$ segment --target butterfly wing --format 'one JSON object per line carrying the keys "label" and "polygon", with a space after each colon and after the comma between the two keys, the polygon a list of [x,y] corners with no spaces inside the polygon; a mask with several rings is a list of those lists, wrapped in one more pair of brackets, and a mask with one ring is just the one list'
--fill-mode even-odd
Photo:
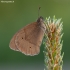
{"label": "butterfly wing", "polygon": [[9,46],[10,48],[16,51],[19,51],[15,43],[15,40],[17,33],[16,33],[11,40]]}
{"label": "butterfly wing", "polygon": [[15,43],[16,43],[18,49],[23,53],[27,55],[32,55],[30,56],[37,55],[40,51],[40,46],[43,38],[44,32],[40,27],[39,27],[37,22],[33,22],[35,23],[30,24],[25,27],[20,31],[18,33],[16,37]]}
{"label": "butterfly wing", "polygon": [[[21,29],[21,30],[19,30],[12,38],[10,42],[9,46],[12,50],[19,51],[20,47],[19,47],[18,42],[21,41],[22,36],[24,38],[23,40],[25,41],[22,41],[24,43],[25,46],[25,43],[27,43],[25,39],[25,33],[24,30],[26,30],[26,32],[27,34],[26,35],[29,35],[36,28],[34,27],[36,23],[32,23]],[[18,36],[20,36],[20,40]],[[22,52],[21,50],[20,51]],[[20,43],[21,44],[21,42]],[[18,40],[17,39],[18,39]],[[18,49],[19,48],[19,49]]]}

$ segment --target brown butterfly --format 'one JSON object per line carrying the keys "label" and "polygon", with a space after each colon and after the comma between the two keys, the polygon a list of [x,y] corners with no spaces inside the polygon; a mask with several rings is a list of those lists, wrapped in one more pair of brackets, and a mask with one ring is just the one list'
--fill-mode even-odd
{"label": "brown butterfly", "polygon": [[10,45],[9,45],[11,49],[16,50],[14,51],[19,51],[27,55],[34,56],[32,55],[37,55],[40,51],[40,47],[44,34],[44,33],[46,29],[45,25],[44,24],[43,17],[39,17],[37,21],[30,24],[26,26],[17,32],[13,37],[10,42]]}

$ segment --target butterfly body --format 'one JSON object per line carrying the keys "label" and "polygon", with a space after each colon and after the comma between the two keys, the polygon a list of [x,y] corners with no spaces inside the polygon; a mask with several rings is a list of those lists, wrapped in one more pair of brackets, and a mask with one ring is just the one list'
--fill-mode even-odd
{"label": "butterfly body", "polygon": [[37,55],[40,51],[40,47],[44,34],[44,33],[46,29],[45,24],[44,26],[43,18],[41,17],[39,18],[38,18],[37,22],[34,22],[26,26],[17,32],[13,37],[10,42],[10,48],[14,50],[19,51],[25,54],[26,55],[31,55],[29,56]]}

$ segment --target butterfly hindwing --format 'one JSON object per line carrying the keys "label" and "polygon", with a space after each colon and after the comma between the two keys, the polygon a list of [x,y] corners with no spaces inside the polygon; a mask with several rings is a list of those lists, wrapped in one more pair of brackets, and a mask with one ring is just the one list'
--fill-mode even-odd
{"label": "butterfly hindwing", "polygon": [[19,51],[15,43],[15,40],[17,33],[16,33],[11,40],[9,46],[10,48],[16,51]]}

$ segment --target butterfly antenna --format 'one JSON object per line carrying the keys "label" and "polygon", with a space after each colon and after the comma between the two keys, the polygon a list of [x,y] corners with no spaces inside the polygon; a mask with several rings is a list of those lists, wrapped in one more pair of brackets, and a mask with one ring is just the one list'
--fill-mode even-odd
{"label": "butterfly antenna", "polygon": [[42,7],[39,7],[38,10],[38,19],[40,16],[40,8]]}

